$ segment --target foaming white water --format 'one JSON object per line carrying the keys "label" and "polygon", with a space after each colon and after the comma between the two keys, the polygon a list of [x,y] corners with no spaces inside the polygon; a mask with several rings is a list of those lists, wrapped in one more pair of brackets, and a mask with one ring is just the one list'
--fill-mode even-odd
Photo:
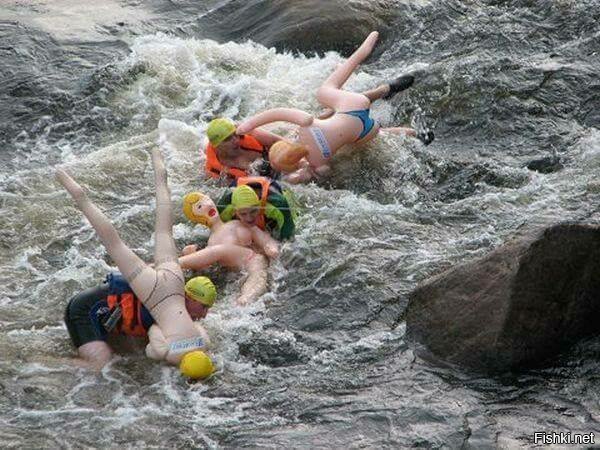
{"label": "foaming white water", "polygon": [[396,330],[391,332],[385,331],[374,332],[346,345],[342,346],[335,350],[324,350],[314,355],[311,359],[312,363],[325,366],[335,364],[340,364],[348,360],[356,357],[362,353],[374,353],[393,342],[395,343],[404,336],[405,331],[405,327],[400,327]]}
{"label": "foaming white water", "polygon": [[115,0],[103,0],[84,4],[75,0],[24,0],[16,1],[8,0],[0,7],[3,17],[12,20],[17,20],[32,24],[49,33],[56,39],[63,40],[103,40],[110,39],[109,34],[105,31],[105,27],[113,27],[118,23],[130,25],[138,25],[144,21],[153,19],[153,15],[144,9],[126,5]]}
{"label": "foaming white water", "polygon": [[580,140],[578,147],[582,152],[582,158],[584,163],[587,166],[591,165],[592,167],[596,167],[600,166],[600,130],[596,128],[590,128],[588,134],[584,138]]}
{"label": "foaming white water", "polygon": [[[257,111],[276,106],[288,106],[314,111],[318,109],[313,93],[341,59],[337,53],[329,52],[323,57],[294,56],[288,53],[281,54],[251,42],[241,44],[229,42],[222,45],[210,40],[181,39],[161,34],[139,38],[132,47],[132,53],[126,62],[132,67],[144,67],[144,72],[133,85],[116,100],[121,106],[135,110],[139,118],[153,114],[153,109],[163,119],[181,120],[189,125],[197,124],[202,132],[208,120],[216,116],[242,118]],[[375,86],[374,77],[363,72],[349,79],[348,85],[350,89]]]}
{"label": "foaming white water", "polygon": [[[296,83],[306,83],[307,78],[292,70],[294,58],[290,55],[276,55],[274,51],[250,43],[220,45],[210,41],[183,40],[160,35],[139,39],[124,66],[143,64],[145,71],[126,91],[115,97],[114,104],[132,110],[134,123],[145,124],[158,112],[158,144],[163,149],[169,170],[171,188],[175,199],[199,184],[201,132],[208,119],[189,120],[200,114],[203,118],[212,110],[213,114],[238,115],[243,101],[247,109],[257,110],[263,107],[263,92],[265,88],[282,91],[281,99],[299,91]],[[147,152],[156,141],[156,133],[143,133],[84,155],[74,154],[68,144],[62,147],[64,164],[83,185],[90,188],[90,196],[104,207],[116,227],[122,231],[135,222],[152,223],[153,197]],[[98,245],[92,229],[85,220],[69,212],[83,226],[76,232],[73,244],[66,252],[67,267],[56,272],[35,289],[41,293],[51,285],[59,285],[73,279],[82,285],[94,284],[93,278],[109,268],[104,261],[104,252]],[[206,321],[207,328],[226,342],[231,334],[246,339],[262,331],[261,311],[254,306],[245,309],[241,315],[221,316],[217,309]],[[175,226],[175,238],[191,241],[203,232],[186,224]],[[224,355],[230,355],[232,364],[245,374],[251,366],[234,362],[237,356],[236,341],[217,349]],[[135,249],[144,256],[151,256],[150,236],[145,236],[143,247]],[[31,250],[21,255],[19,267],[36,270],[29,262]],[[298,78],[287,85],[276,82],[289,73]],[[69,199],[62,193],[59,200],[63,207],[69,205]],[[311,58],[311,65],[323,65],[323,59]],[[134,231],[136,241],[143,237],[144,229]],[[329,55],[329,64],[340,59],[335,55]],[[231,106],[224,111],[219,110],[223,102]],[[235,294],[227,291],[223,297],[232,299]],[[137,178],[137,182],[131,185],[123,180]],[[239,104],[228,101],[234,97],[239,98]],[[312,80],[315,87],[320,80]],[[209,187],[209,193],[217,192]]]}

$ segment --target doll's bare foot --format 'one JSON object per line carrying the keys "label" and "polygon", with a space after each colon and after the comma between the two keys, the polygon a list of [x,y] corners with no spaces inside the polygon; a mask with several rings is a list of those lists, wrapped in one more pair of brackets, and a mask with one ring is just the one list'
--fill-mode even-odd
{"label": "doll's bare foot", "polygon": [[365,40],[361,46],[362,47],[366,49],[368,49],[368,53],[372,53],[371,52],[376,44],[379,36],[379,32],[373,30]]}

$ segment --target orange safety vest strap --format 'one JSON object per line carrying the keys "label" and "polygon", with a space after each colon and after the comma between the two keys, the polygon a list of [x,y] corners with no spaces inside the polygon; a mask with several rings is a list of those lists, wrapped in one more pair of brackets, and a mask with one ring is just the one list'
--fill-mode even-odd
{"label": "orange safety vest strap", "polygon": [[223,167],[216,155],[216,151],[213,146],[209,143],[206,148],[206,161],[205,166],[206,174],[214,178],[219,178],[220,174]]}
{"label": "orange safety vest strap", "polygon": [[109,309],[113,310],[116,305],[118,300],[118,296],[113,294],[107,296],[107,302]]}
{"label": "orange safety vest strap", "polygon": [[249,176],[245,177],[242,177],[237,180],[237,186],[244,185],[251,185],[256,184],[260,185],[261,189],[260,196],[261,206],[263,207],[266,205],[269,193],[270,185],[270,181],[265,177],[256,177]]}
{"label": "orange safety vest strap", "polygon": [[[208,143],[205,153],[206,153],[206,160],[205,169],[208,176],[215,178],[219,178],[225,167],[219,160],[217,156],[216,150],[212,144]],[[254,137],[250,135],[242,135],[240,138],[240,148],[249,151],[253,151],[262,153],[264,150],[264,146]],[[244,177],[248,175],[244,169],[233,168],[227,168],[227,173],[235,178]]]}
{"label": "orange safety vest strap", "polygon": [[252,135],[247,134],[240,137],[240,147],[244,149],[259,152],[264,152],[264,146]]}
{"label": "orange safety vest strap", "polygon": [[132,292],[125,292],[119,296],[114,294],[107,296],[107,303],[110,310],[112,310],[118,306],[121,308],[122,315],[121,319],[115,328],[116,332],[128,335],[137,336],[145,336],[147,333],[143,326],[141,311],[140,301],[136,298]]}

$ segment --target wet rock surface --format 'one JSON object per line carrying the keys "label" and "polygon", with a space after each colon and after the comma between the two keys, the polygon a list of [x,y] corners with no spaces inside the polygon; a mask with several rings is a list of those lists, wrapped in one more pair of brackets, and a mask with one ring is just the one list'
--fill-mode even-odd
{"label": "wet rock surface", "polygon": [[423,344],[434,355],[448,362],[484,371],[518,370],[542,365],[581,338],[600,333],[600,326],[597,319],[600,309],[600,226],[570,223],[523,231],[514,238],[484,257],[450,269],[426,281],[412,292],[407,310],[407,331],[411,341]]}

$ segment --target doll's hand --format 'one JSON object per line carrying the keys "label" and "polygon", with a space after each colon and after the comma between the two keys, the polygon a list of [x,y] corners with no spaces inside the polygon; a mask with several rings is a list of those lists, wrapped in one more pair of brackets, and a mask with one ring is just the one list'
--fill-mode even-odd
{"label": "doll's hand", "polygon": [[242,135],[247,133],[251,131],[251,128],[245,123],[247,122],[242,122],[237,126],[236,133],[238,135]]}
{"label": "doll's hand", "polygon": [[242,295],[235,301],[236,305],[240,306],[244,306],[248,305],[249,301],[249,299]]}
{"label": "doll's hand", "polygon": [[182,251],[182,255],[186,256],[197,251],[198,247],[196,244],[190,244],[186,246],[185,246]]}
{"label": "doll's hand", "polygon": [[266,244],[264,250],[266,255],[270,258],[274,258],[278,257],[279,253],[278,245],[274,244]]}

